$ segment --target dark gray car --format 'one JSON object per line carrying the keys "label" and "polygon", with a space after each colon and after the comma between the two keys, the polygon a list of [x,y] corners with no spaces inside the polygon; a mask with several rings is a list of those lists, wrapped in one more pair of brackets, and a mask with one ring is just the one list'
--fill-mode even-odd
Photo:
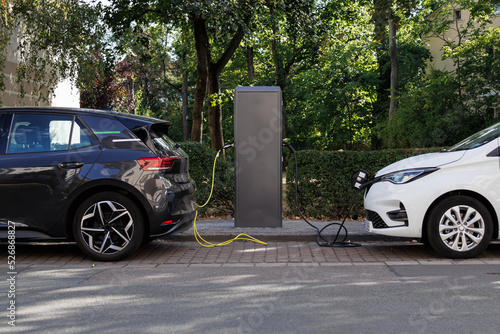
{"label": "dark gray car", "polygon": [[188,172],[188,156],[168,136],[168,129],[171,123],[157,119],[122,113],[81,109],[37,108],[0,108],[0,238],[6,239],[9,230],[15,230],[16,240],[34,240],[53,239],[74,240],[84,253],[98,260],[113,261],[122,259],[137,250],[142,242],[188,229],[192,224],[196,208],[194,197],[195,185]]}

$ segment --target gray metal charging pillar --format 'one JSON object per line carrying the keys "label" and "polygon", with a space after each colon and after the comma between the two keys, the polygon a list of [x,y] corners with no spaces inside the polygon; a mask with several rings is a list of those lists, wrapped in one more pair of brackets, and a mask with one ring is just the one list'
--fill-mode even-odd
{"label": "gray metal charging pillar", "polygon": [[235,91],[234,141],[235,145],[235,227],[282,227],[282,99],[280,87],[238,87]]}

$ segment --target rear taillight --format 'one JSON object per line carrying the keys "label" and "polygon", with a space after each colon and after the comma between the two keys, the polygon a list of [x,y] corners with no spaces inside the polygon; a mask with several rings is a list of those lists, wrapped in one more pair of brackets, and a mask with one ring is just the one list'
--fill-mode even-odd
{"label": "rear taillight", "polygon": [[142,158],[137,160],[142,169],[148,171],[167,171],[171,170],[173,166],[176,161],[179,161],[183,158],[179,157],[157,157],[153,158]]}

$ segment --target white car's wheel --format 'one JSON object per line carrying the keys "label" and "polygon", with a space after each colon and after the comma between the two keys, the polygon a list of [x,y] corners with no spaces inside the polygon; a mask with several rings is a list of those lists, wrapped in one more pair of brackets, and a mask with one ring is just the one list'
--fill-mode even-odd
{"label": "white car's wheel", "polygon": [[483,204],[474,198],[463,196],[454,196],[443,200],[430,212],[427,228],[427,235],[429,243],[439,254],[451,258],[469,258],[474,257],[481,253],[488,245],[492,237],[493,224],[491,216],[489,212]]}
{"label": "white car's wheel", "polygon": [[124,258],[138,249],[143,239],[144,229],[144,225],[142,217],[137,207],[130,199],[123,195],[111,192],[105,192],[91,196],[81,204],[75,216],[73,228],[75,240],[82,251],[94,259],[102,261],[116,261]]}

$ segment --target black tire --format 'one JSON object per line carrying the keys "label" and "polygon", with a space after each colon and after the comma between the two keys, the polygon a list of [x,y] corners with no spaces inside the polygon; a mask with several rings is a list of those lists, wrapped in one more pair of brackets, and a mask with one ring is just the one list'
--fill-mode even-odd
{"label": "black tire", "polygon": [[430,213],[427,228],[427,238],[430,245],[437,253],[449,258],[471,258],[480,254],[488,245],[492,237],[493,227],[493,223],[490,213],[482,203],[473,198],[465,196],[455,196],[445,199],[437,204]]}
{"label": "black tire", "polygon": [[76,243],[83,252],[94,259],[101,261],[117,261],[125,258],[137,250],[143,241],[144,233],[144,220],[139,210],[134,202],[122,194],[111,192],[101,192],[90,197],[81,204],[75,214],[73,225],[73,231]]}

